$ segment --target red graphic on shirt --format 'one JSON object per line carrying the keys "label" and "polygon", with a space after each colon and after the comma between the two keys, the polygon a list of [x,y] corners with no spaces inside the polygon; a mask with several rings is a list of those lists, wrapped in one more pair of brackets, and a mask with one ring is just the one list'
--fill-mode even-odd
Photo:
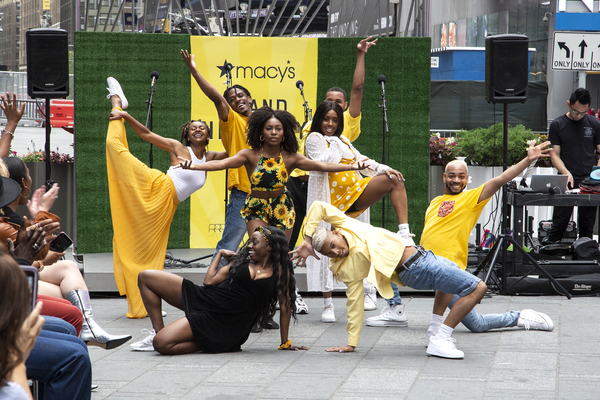
{"label": "red graphic on shirt", "polygon": [[438,211],[438,217],[444,217],[450,214],[454,209],[455,201],[443,201],[440,206],[439,210]]}

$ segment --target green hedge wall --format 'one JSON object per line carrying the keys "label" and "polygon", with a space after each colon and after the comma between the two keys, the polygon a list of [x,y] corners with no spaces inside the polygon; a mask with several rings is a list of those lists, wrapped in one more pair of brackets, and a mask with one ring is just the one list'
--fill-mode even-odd
{"label": "green hedge wall", "polygon": [[[378,105],[382,104],[381,97],[381,87],[377,79],[379,75],[385,75],[387,79],[385,86],[389,132],[387,139],[389,146],[387,165],[401,172],[404,176],[408,199],[408,211],[411,230],[419,237],[423,228],[425,211],[428,205],[429,131],[430,87],[430,38],[379,38],[376,45],[370,48],[365,59],[366,72],[362,103],[361,135],[353,144],[363,154],[379,162],[382,160],[383,125],[383,111]],[[328,38],[319,40],[318,73],[318,90],[317,99],[324,100],[327,89],[334,86],[342,87],[350,95],[355,62],[357,38]],[[386,196],[386,228],[392,231],[397,231],[397,221],[388,196]],[[382,202],[371,207],[371,223],[376,226],[382,226]]]}
{"label": "green hedge wall", "polygon": [[[189,35],[167,35],[157,34],[76,32],[74,57],[75,97],[75,147],[77,195],[77,223],[78,253],[112,252],[112,228],[107,179],[105,141],[110,103],[107,99],[106,78],[112,76],[119,81],[129,102],[128,112],[142,124],[146,122],[151,79],[149,74],[156,70],[160,74],[154,95],[153,131],[161,135],[179,139],[181,131],[177,128],[191,118],[191,82],[189,72],[180,55],[180,49],[190,49]],[[171,228],[169,248],[189,248],[189,211],[190,199],[179,205]],[[148,165],[150,145],[135,134],[126,123],[130,151]],[[154,168],[165,171],[169,168],[170,162],[168,153],[154,146]]]}
{"label": "green hedge wall", "polygon": [[[112,252],[112,228],[106,171],[105,139],[110,103],[106,96],[106,78],[112,76],[119,80],[130,104],[127,111],[139,121],[145,123],[147,114],[151,72],[155,70],[160,73],[154,96],[153,130],[161,135],[179,139],[180,133],[179,126],[191,118],[191,81],[189,73],[179,54],[180,49],[189,49],[189,36],[127,33],[76,32],[74,57],[75,95],[75,141],[77,196],[77,252],[82,253]],[[386,90],[389,130],[389,158],[386,163],[404,174],[408,196],[409,222],[414,233],[420,236],[428,200],[428,153],[430,81],[430,38],[380,38],[376,46],[371,48],[366,57],[366,75],[362,107],[362,134],[355,144],[362,153],[378,161],[382,160],[382,130],[381,88],[376,79],[381,73],[387,76]],[[340,86],[350,92],[355,62],[357,38],[319,39],[319,64],[318,99],[324,99],[326,90],[333,86]],[[178,207],[171,229],[169,248],[189,248],[189,213],[190,201],[186,200]],[[128,139],[131,153],[148,164],[149,145],[128,128]],[[169,166],[169,155],[154,147],[154,167],[165,172]],[[395,215],[388,198],[386,228],[396,231]],[[382,226],[380,202],[372,208],[371,220],[374,226]]]}

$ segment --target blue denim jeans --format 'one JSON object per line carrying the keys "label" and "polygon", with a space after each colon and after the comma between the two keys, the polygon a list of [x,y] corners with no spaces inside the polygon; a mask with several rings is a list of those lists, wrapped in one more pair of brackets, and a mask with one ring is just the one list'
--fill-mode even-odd
{"label": "blue denim jeans", "polygon": [[[521,312],[515,311],[510,311],[506,313],[498,314],[492,314],[480,315],[474,307],[465,318],[460,322],[472,332],[477,333],[485,332],[491,329],[493,329],[516,326]],[[448,307],[451,309],[455,302],[459,299],[459,295],[453,295],[452,299]]]}
{"label": "blue denim jeans", "polygon": [[91,399],[91,364],[86,345],[79,337],[42,329],[30,354],[26,361],[27,378],[39,381],[38,392],[38,398],[48,400],[61,400],[65,399],[86,400]]}
{"label": "blue denim jeans", "polygon": [[399,293],[399,288],[396,284],[392,283],[391,284],[394,296],[391,298],[386,300],[389,306],[392,307],[401,304],[401,297]]}
{"label": "blue denim jeans", "polygon": [[[247,195],[248,194],[238,189],[234,188],[230,191],[229,197],[229,201],[226,207],[225,224],[221,240],[217,244],[213,257],[213,260],[220,248],[233,251],[237,250],[247,231],[246,223],[244,219],[241,215],[241,210],[244,205]],[[218,267],[219,269],[226,265],[226,259],[222,258]]]}
{"label": "blue denim jeans", "polygon": [[436,256],[430,251],[425,251],[425,254],[415,253],[413,257],[421,256],[407,269],[398,274],[400,279],[405,285],[418,290],[438,290],[447,293],[455,294],[462,298],[472,292],[481,280],[477,277],[467,272],[462,270],[454,263],[442,257]]}
{"label": "blue denim jeans", "polygon": [[56,332],[74,336],[78,336],[77,335],[75,328],[70,324],[59,318],[51,316],[41,315],[45,318],[45,322],[43,326],[43,330]]}

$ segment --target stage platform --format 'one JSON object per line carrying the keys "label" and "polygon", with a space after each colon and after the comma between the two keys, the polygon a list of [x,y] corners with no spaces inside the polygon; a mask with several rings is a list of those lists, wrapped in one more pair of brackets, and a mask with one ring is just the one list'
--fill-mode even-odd
{"label": "stage platform", "polygon": [[[75,255],[69,252],[64,256],[68,259],[76,261],[83,272],[86,283],[90,292],[118,292],[114,277],[113,266],[113,258],[112,253],[103,253]],[[207,266],[193,267],[165,267],[165,271],[171,272],[182,276],[192,281],[197,284],[201,285],[207,270],[208,264],[211,259],[215,249],[173,249],[167,251],[173,259],[189,261],[205,256],[209,256],[206,259],[195,262],[192,264],[203,264]],[[300,292],[307,292],[306,275],[306,268],[296,268],[295,272],[298,288]],[[419,291],[405,287],[400,289],[400,293],[431,293],[431,291]],[[339,290],[340,294],[345,291]]]}

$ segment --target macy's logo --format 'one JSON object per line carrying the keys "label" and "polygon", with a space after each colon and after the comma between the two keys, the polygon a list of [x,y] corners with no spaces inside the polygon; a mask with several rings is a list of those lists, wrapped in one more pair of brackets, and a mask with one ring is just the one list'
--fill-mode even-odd
{"label": "macy's logo", "polygon": [[[284,68],[277,66],[234,66],[226,61],[223,66],[216,66],[222,71],[221,76],[224,76],[224,70],[228,65],[234,78],[240,79],[244,79],[248,78],[253,79],[278,79],[280,83],[286,78],[290,79],[294,79],[296,75],[294,67],[289,65]],[[289,59],[286,64],[290,64]]]}

